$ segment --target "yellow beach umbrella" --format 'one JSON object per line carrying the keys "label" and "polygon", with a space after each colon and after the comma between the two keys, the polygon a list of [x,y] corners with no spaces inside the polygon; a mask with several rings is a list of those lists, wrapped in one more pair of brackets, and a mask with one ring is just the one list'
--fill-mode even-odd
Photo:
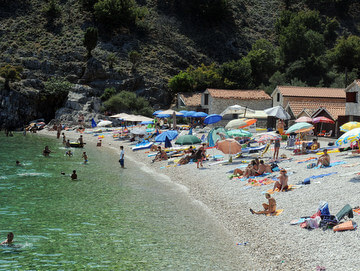
{"label": "yellow beach umbrella", "polygon": [[356,128],[360,128],[360,123],[355,121],[356,122],[348,122],[344,124],[340,127],[340,131],[345,132],[351,131],[352,130]]}

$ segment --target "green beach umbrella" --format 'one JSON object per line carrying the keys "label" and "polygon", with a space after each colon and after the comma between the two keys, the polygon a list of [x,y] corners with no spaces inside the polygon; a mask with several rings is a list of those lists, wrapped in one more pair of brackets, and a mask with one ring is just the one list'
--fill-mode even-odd
{"label": "green beach umbrella", "polygon": [[246,131],[242,129],[237,129],[228,131],[227,130],[227,134],[230,136],[237,137],[251,137],[252,135],[253,134],[248,131]]}
{"label": "green beach umbrella", "polygon": [[176,141],[175,144],[182,145],[190,145],[194,144],[201,143],[201,141],[197,136],[191,135],[182,135],[184,136],[180,136]]}

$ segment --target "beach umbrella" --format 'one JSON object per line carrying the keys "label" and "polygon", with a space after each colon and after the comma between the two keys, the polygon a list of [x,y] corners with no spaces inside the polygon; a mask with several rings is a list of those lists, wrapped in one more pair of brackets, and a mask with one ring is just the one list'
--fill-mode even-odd
{"label": "beach umbrella", "polygon": [[230,137],[227,135],[227,131],[224,128],[220,127],[216,127],[218,128],[214,128],[208,133],[207,140],[209,147],[211,147],[215,146],[216,142]]}
{"label": "beach umbrella", "polygon": [[168,118],[172,116],[169,114],[157,114],[156,117],[159,118]]}
{"label": "beach umbrella", "polygon": [[208,114],[204,112],[197,112],[192,116],[198,118],[203,118],[208,116]]}
{"label": "beach umbrella", "polygon": [[356,141],[360,139],[360,128],[356,128],[347,132],[340,137],[335,143],[338,146],[344,144],[346,144],[350,142]]}
{"label": "beach umbrella", "polygon": [[113,123],[110,121],[101,121],[96,125],[99,127],[103,127],[111,125]]}
{"label": "beach umbrella", "polygon": [[178,111],[181,113],[184,114],[188,112],[187,110]]}
{"label": "beach umbrella", "polygon": [[333,124],[336,123],[332,120],[323,116],[319,116],[321,117],[317,117],[312,120],[313,123],[329,123]]}
{"label": "beach umbrella", "polygon": [[141,125],[154,124],[154,121],[143,121],[139,124]]}
{"label": "beach umbrella", "polygon": [[153,113],[154,116],[158,114],[164,110],[158,110]]}
{"label": "beach umbrella", "polygon": [[298,123],[299,122],[307,122],[311,123],[312,121],[313,120],[309,117],[303,116],[301,117],[295,120],[297,121],[294,121]]}
{"label": "beach umbrella", "polygon": [[247,124],[244,120],[240,119],[236,119],[229,121],[227,125],[224,127],[227,129],[237,129],[241,127],[246,127],[247,125]]}
{"label": "beach umbrella", "polygon": [[262,143],[274,140],[280,139],[281,137],[282,136],[273,132],[269,132],[267,133],[259,134],[256,139],[258,141],[256,142]]}
{"label": "beach umbrella", "polygon": [[274,106],[276,107],[269,108],[264,110],[267,115],[270,116],[285,120],[292,118],[290,116],[285,110],[282,106]]}
{"label": "beach umbrella", "polygon": [[228,139],[230,138],[223,140],[217,142],[217,149],[221,151],[225,154],[236,154],[240,152],[241,152],[241,144],[237,141],[233,139]]}
{"label": "beach umbrella", "polygon": [[195,113],[196,114],[198,112],[193,111],[189,111],[185,113],[184,116],[187,117],[193,117]]}
{"label": "beach umbrella", "polygon": [[222,116],[220,115],[214,114],[210,114],[212,115],[208,115],[204,120],[204,124],[211,124],[219,122],[221,119],[222,121]]}
{"label": "beach umbrella", "polygon": [[175,113],[176,116],[183,116],[185,115],[181,113],[171,109],[167,109],[169,110],[160,111],[162,112],[157,113],[157,116],[160,114],[172,115],[171,116]]}
{"label": "beach umbrella", "polygon": [[296,133],[300,133],[309,131],[315,128],[314,127],[312,124],[304,122],[300,122],[302,123],[297,123],[291,126],[285,133],[285,134]]}
{"label": "beach umbrella", "polygon": [[135,128],[133,129],[129,132],[135,135],[145,135],[147,133],[145,129]]}
{"label": "beach umbrella", "polygon": [[240,128],[244,128],[249,126],[252,125],[257,122],[257,119],[242,119],[245,121],[246,125],[238,127]]}
{"label": "beach umbrella", "polygon": [[165,145],[164,143],[165,147],[166,148],[171,148],[172,146],[171,142],[168,136],[166,136],[165,139]]}
{"label": "beach umbrella", "polygon": [[180,136],[176,141],[175,144],[182,145],[189,145],[201,143],[201,138],[200,140],[197,136],[191,135],[182,135],[184,136]]}
{"label": "beach umbrella", "polygon": [[248,131],[246,131],[242,129],[237,129],[233,130],[227,131],[227,133],[229,136],[236,137],[251,137],[252,135],[253,134]]}
{"label": "beach umbrella", "polygon": [[340,127],[340,131],[345,132],[347,132],[351,130],[356,128],[360,128],[360,123],[355,121],[356,122],[348,122],[344,124],[341,126]]}
{"label": "beach umbrella", "polygon": [[167,137],[168,137],[170,141],[171,140],[175,139],[177,137],[178,133],[176,130],[170,130],[163,132],[155,137],[155,141],[158,142],[165,142],[166,138]]}
{"label": "beach umbrella", "polygon": [[256,111],[249,108],[243,106],[237,105],[233,105],[228,107],[219,115],[223,116],[227,114],[242,114],[242,112],[245,116],[246,112],[256,113],[254,112]]}

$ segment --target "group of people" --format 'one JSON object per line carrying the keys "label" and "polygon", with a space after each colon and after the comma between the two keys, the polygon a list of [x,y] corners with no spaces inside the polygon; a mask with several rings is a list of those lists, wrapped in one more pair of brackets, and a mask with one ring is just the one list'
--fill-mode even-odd
{"label": "group of people", "polygon": [[259,176],[265,173],[269,173],[272,172],[270,164],[265,164],[263,160],[258,160],[260,159],[256,158],[250,162],[246,168],[244,172],[240,169],[235,169],[233,174],[236,175],[242,175],[242,176],[247,178],[251,176]]}

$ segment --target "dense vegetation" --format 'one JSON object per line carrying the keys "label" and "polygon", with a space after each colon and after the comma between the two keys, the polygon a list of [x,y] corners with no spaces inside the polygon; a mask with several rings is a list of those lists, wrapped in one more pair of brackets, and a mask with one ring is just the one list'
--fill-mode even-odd
{"label": "dense vegetation", "polygon": [[[271,92],[277,84],[343,87],[353,79],[359,76],[360,66],[360,9],[356,0],[321,0],[317,1],[303,0],[195,0],[191,1],[181,0],[47,0],[5,0],[0,2],[0,67],[8,89],[14,80],[35,78],[47,83],[53,77],[60,78],[65,82],[87,84],[103,91],[102,101],[107,103],[111,98],[119,95],[122,90],[133,92],[136,97],[144,97],[153,105],[163,106],[169,104],[178,91],[203,91],[206,87],[246,89],[261,88]],[[125,104],[116,108],[114,99],[107,104],[107,109],[126,108]],[[54,93],[46,91],[45,99],[53,99]],[[14,67],[23,67],[23,71],[18,69]]]}

